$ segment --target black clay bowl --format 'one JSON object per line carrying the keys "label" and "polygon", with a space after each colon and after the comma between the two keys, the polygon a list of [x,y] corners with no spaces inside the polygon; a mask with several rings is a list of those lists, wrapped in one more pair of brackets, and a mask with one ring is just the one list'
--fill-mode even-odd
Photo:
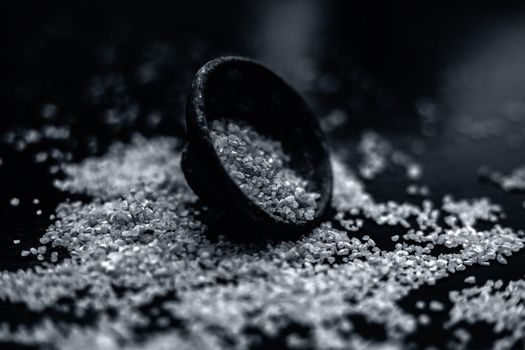
{"label": "black clay bowl", "polygon": [[[284,236],[303,232],[318,225],[330,204],[332,188],[332,174],[328,148],[317,118],[300,95],[277,75],[259,63],[242,57],[221,57],[206,63],[196,74],[188,100],[186,116],[188,142],[182,156],[182,167],[188,184],[204,203],[222,213],[227,214],[244,225],[248,225],[269,236]],[[240,121],[253,127],[256,131],[265,136],[281,142],[284,150],[291,158],[289,166],[310,183],[306,190],[318,192],[322,196],[317,200],[318,208],[312,221],[292,222],[270,213],[259,206],[240,189],[229,175],[217,155],[209,133],[209,125],[215,119],[224,119],[230,121]]]}

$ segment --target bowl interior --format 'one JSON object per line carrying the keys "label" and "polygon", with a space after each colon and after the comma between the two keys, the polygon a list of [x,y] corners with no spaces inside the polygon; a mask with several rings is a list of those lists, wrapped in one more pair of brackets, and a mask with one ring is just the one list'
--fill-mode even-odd
{"label": "bowl interior", "polygon": [[259,64],[249,61],[231,59],[217,65],[208,71],[203,93],[206,118],[209,126],[213,120],[222,119],[234,121],[241,121],[251,126],[259,133],[282,143],[284,151],[289,155],[291,160],[289,166],[301,176],[308,181],[308,190],[320,193],[321,197],[318,203],[322,209],[326,204],[326,193],[331,192],[331,174],[328,153],[323,135],[316,117],[298,94],[278,76]]}

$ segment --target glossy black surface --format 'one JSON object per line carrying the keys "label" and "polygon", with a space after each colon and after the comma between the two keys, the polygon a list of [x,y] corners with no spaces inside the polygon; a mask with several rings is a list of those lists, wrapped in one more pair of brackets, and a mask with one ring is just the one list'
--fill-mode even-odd
{"label": "glossy black surface", "polygon": [[[102,154],[111,142],[128,139],[135,131],[148,136],[162,134],[184,136],[184,111],[187,93],[195,71],[205,62],[220,55],[244,55],[260,60],[284,77],[305,96],[317,115],[325,116],[335,109],[344,110],[349,119],[328,134],[333,152],[347,154],[345,160],[353,167],[359,162],[354,147],[364,129],[375,129],[401,149],[410,150],[415,140],[424,145],[424,151],[413,156],[425,167],[421,182],[430,186],[432,200],[439,204],[443,195],[451,194],[456,198],[477,198],[486,196],[503,206],[508,216],[503,223],[519,230],[525,228],[524,193],[507,194],[492,184],[478,181],[477,172],[480,166],[486,165],[505,172],[525,162],[525,118],[508,120],[509,103],[525,103],[525,12],[520,2],[467,2],[443,4],[425,2],[411,7],[396,7],[389,3],[359,4],[337,1],[133,2],[71,2],[57,3],[17,1],[6,4],[2,46],[0,128],[2,132],[24,128],[40,128],[44,125],[69,125],[72,135],[66,140],[34,144],[21,151],[3,141],[0,152],[4,164],[0,169],[0,268],[11,270],[37,265],[36,259],[20,257],[20,250],[36,245],[41,234],[50,222],[48,217],[67,196],[54,188],[48,169],[55,161],[36,163],[33,156],[40,151],[55,148],[71,153],[75,162],[93,154]],[[400,304],[415,315],[414,300],[442,300],[448,307],[448,290],[463,288],[464,277],[475,273],[479,285],[488,279],[512,280],[522,278],[525,272],[525,254],[521,252],[509,258],[507,266],[474,267],[411,293]],[[373,181],[366,182],[367,190],[378,200],[421,201],[405,194],[409,182],[400,169],[392,168]],[[409,343],[417,348],[431,345],[442,347],[454,330],[443,330],[441,323],[448,315],[446,310],[431,315],[434,321],[415,334]],[[0,301],[0,316],[12,325],[29,324],[40,317],[21,306]],[[467,136],[462,132],[465,115],[474,123],[483,122],[497,124],[502,132],[480,139]],[[385,250],[393,244],[389,237],[400,231],[368,224],[357,235],[369,234]],[[466,327],[474,332],[473,346],[487,348],[492,344],[493,332],[487,324]],[[364,323],[356,330],[370,338],[382,337],[380,327]],[[91,321],[49,311],[52,319],[83,323]],[[54,118],[44,118],[42,108],[50,102],[58,107]],[[427,99],[433,101],[436,111],[429,118],[423,110]],[[21,206],[11,207],[8,203],[13,196],[21,199]],[[279,339],[269,339],[267,345],[282,345]],[[125,116],[117,122],[111,117],[115,112]],[[40,205],[32,205],[32,198],[40,198]]]}

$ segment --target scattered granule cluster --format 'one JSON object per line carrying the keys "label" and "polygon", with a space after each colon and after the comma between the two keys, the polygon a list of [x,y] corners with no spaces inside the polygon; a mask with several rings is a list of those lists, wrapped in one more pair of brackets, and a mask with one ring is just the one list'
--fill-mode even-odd
{"label": "scattered granule cluster", "polygon": [[[295,241],[246,243],[231,242],[225,234],[212,241],[208,239],[195,196],[185,183],[179,165],[178,140],[171,138],[145,139],[137,136],[130,144],[116,144],[106,155],[63,166],[66,177],[56,185],[66,191],[89,194],[93,199],[85,202],[64,202],[56,209],[56,220],[41,237],[43,262],[33,269],[0,272],[0,301],[24,306],[24,312],[42,316],[29,326],[0,323],[0,340],[39,345],[61,349],[244,349],[260,346],[267,340],[282,339],[289,349],[406,349],[408,337],[433,320],[428,317],[412,315],[399,305],[410,292],[473,266],[505,262],[504,258],[524,247],[523,233],[499,226],[498,220],[503,210],[486,199],[458,200],[447,196],[439,206],[426,199],[419,205],[391,202],[377,202],[341,160],[333,158],[335,217]],[[233,126],[224,126],[214,137],[228,154],[240,146],[228,146],[229,136],[248,134],[252,151],[279,155],[273,162],[287,159],[277,145]],[[365,219],[399,232],[392,247],[379,245],[363,224]],[[360,322],[376,325],[381,336],[371,338],[360,331]],[[512,307],[516,302],[509,302],[513,325],[525,323],[523,312]],[[429,310],[445,311],[443,303],[429,302]],[[500,339],[508,349],[517,338],[507,337]],[[484,303],[472,302],[471,307],[482,313]],[[56,259],[58,249],[67,251],[67,257]],[[509,294],[518,299],[517,288],[509,287]],[[497,324],[500,319],[477,317]],[[487,223],[482,230],[476,228],[480,222]],[[52,314],[69,315],[66,320]],[[463,333],[459,334],[465,340],[470,335]]]}
{"label": "scattered granule cluster", "polygon": [[499,172],[495,171],[491,171],[485,168],[480,169],[480,176],[489,180],[500,186],[503,190],[507,192],[514,191],[525,191],[525,166],[520,166],[511,171],[509,174],[503,174]]}
{"label": "scattered granule cluster", "polygon": [[317,206],[316,200],[321,196],[317,193],[308,191],[308,182],[288,166],[290,158],[284,151],[280,142],[270,139],[259,134],[254,129],[247,125],[221,121],[212,121],[210,134],[215,148],[224,166],[240,189],[265,210],[286,220],[294,222],[313,220]]}
{"label": "scattered granule cluster", "polygon": [[492,280],[487,281],[483,286],[467,288],[460,291],[450,291],[449,298],[455,304],[450,311],[447,326],[451,327],[461,323],[466,323],[471,324],[482,321],[487,323],[493,326],[494,332],[499,333],[505,332],[509,335],[496,341],[494,345],[494,349],[500,349],[517,348],[517,345],[522,345],[525,338],[525,279],[511,281],[506,284],[501,280],[494,281]]}
{"label": "scattered granule cluster", "polygon": [[371,180],[375,178],[386,170],[390,163],[404,168],[407,178],[414,180],[420,179],[422,175],[422,169],[421,165],[414,161],[411,156],[404,152],[394,148],[390,142],[378,134],[372,131],[366,131],[362,136],[357,148],[357,152],[362,156],[362,160],[359,166],[359,173],[364,179]]}

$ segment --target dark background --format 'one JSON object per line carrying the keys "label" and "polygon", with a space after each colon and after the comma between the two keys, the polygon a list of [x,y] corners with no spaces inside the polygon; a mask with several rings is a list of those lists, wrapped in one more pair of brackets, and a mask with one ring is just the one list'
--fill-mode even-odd
{"label": "dark background", "polygon": [[[352,152],[363,130],[375,129],[402,150],[410,151],[415,142],[425,147],[413,156],[425,166],[421,183],[430,185],[432,199],[438,204],[446,193],[458,199],[487,196],[503,206],[508,216],[504,223],[519,230],[525,228],[524,194],[508,194],[476,177],[481,165],[506,172],[525,162],[525,6],[520,2],[423,2],[401,6],[378,2],[322,1],[78,1],[72,2],[16,1],[4,3],[0,74],[0,133],[11,131],[20,136],[29,128],[39,129],[46,125],[67,125],[71,131],[70,139],[34,143],[19,151],[16,143],[2,137],[0,152],[4,165],[0,167],[0,268],[12,270],[34,266],[37,259],[19,257],[20,250],[37,245],[39,236],[49,224],[49,216],[66,195],[53,188],[49,167],[61,159],[38,163],[33,159],[38,151],[56,149],[69,154],[75,162],[93,154],[101,154],[114,140],[127,140],[134,131],[149,135],[184,135],[185,98],[195,72],[204,62],[221,55],[243,55],[258,59],[279,73],[303,94],[321,119],[337,109],[346,112],[347,120],[328,134],[334,151],[347,154],[348,164],[357,165],[358,157]],[[414,300],[447,299],[449,290],[463,287],[463,278],[475,272],[479,284],[488,279],[512,280],[524,277],[525,253],[521,252],[509,259],[509,266],[474,267],[439,282],[435,287],[418,290],[402,301],[402,306],[415,313]],[[421,201],[404,194],[409,182],[400,169],[391,169],[366,185],[377,200]],[[430,315],[435,319],[430,327],[423,327],[409,342],[420,347],[430,345],[442,346],[452,331],[442,331],[440,324],[447,316],[448,310]],[[15,326],[41,316],[0,301],[0,316]],[[489,325],[476,325],[472,347],[489,347],[494,336]],[[379,246],[390,244],[391,230],[369,226]],[[371,337],[381,336],[373,326],[364,324],[360,331]],[[485,124],[484,135],[469,133],[471,126]],[[13,196],[21,199],[21,205],[13,209],[8,203]],[[50,104],[57,107],[54,114],[44,107]],[[40,198],[40,205],[31,204],[32,198]],[[12,239],[23,241],[15,246]]]}

